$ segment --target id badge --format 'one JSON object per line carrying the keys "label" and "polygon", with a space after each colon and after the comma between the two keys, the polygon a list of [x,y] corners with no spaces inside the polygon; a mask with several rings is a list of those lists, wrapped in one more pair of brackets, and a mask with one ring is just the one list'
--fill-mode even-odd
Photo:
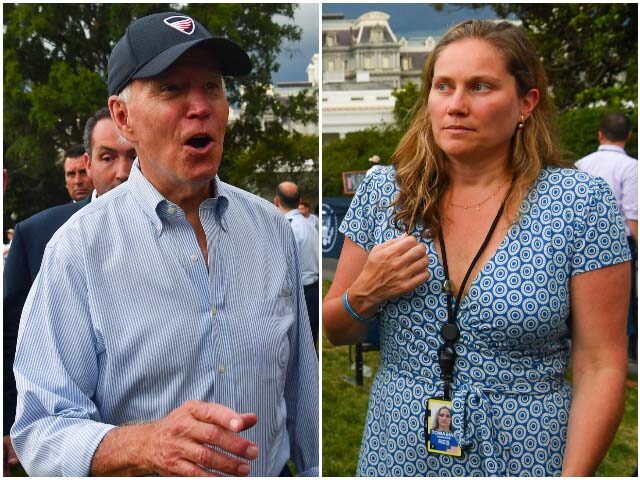
{"label": "id badge", "polygon": [[425,417],[425,433],[427,441],[427,452],[460,457],[462,454],[461,448],[458,443],[453,434],[452,413],[452,401],[439,398],[430,398],[427,402],[427,411]]}

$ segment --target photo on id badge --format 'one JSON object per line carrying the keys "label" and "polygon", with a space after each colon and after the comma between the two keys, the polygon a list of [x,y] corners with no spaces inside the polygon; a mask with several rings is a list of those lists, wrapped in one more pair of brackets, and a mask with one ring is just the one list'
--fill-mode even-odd
{"label": "photo on id badge", "polygon": [[428,452],[456,456],[461,456],[461,449],[453,434],[452,413],[452,402],[444,399],[435,399],[433,398],[428,400],[426,417],[426,430],[427,448]]}

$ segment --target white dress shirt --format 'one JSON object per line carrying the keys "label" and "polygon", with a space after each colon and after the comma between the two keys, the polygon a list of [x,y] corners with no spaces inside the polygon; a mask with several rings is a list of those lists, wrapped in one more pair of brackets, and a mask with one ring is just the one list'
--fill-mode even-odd
{"label": "white dress shirt", "polygon": [[576,166],[581,170],[604,179],[611,187],[618,204],[619,209],[625,222],[626,235],[630,237],[630,231],[626,220],[638,220],[638,164],[637,160],[627,155],[624,149],[614,145],[606,144],[599,146],[598,151],[586,156],[576,162]]}
{"label": "white dress shirt", "polygon": [[300,213],[298,209],[293,209],[286,213],[285,217],[291,225],[298,248],[302,281],[303,285],[309,285],[318,281],[319,275],[319,262],[318,257],[319,233],[307,219]]}

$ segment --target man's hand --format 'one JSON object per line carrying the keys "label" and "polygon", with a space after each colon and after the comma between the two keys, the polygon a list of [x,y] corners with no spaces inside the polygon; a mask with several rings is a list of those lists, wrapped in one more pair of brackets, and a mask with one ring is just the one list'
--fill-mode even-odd
{"label": "man's hand", "polygon": [[254,460],[258,455],[258,447],[252,442],[236,434],[257,424],[257,417],[254,413],[239,414],[223,405],[190,400],[162,419],[142,425],[119,427],[108,432],[96,451],[91,468],[92,475],[129,474],[155,473],[165,476],[212,476],[217,474],[206,471],[203,467],[234,476],[245,476],[249,474],[250,468],[247,460]]}
{"label": "man's hand", "polygon": [[6,434],[3,438],[3,475],[6,477],[11,475],[10,468],[19,464],[19,461],[11,442],[10,436]]}

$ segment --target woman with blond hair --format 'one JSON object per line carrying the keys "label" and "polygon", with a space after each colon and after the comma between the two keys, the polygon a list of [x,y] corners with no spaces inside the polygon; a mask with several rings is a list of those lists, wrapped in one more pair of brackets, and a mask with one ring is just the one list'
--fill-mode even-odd
{"label": "woman with blond hair", "polygon": [[[509,23],[470,20],[454,26],[440,41],[425,64],[422,90],[411,124],[392,157],[392,165],[365,177],[340,228],[346,238],[333,283],[322,306],[325,334],[335,345],[361,342],[373,321],[379,323],[381,360],[372,389],[357,473],[364,476],[512,476],[592,475],[606,452],[622,414],[626,369],[625,322],[630,254],[614,196],[604,182],[562,164],[553,129],[554,110],[540,59],[523,30]],[[431,399],[450,402],[454,438],[463,450],[460,456],[427,452],[424,424]],[[573,370],[573,387],[564,379],[569,359]]]}

